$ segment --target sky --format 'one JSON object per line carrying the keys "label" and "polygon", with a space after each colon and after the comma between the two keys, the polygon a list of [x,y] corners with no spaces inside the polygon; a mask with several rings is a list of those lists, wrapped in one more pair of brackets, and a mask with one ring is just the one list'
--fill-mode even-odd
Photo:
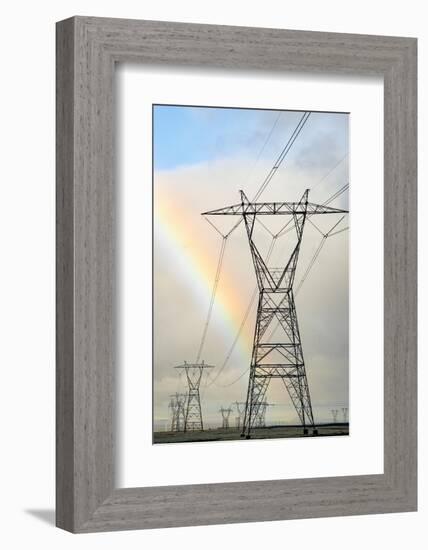
{"label": "sky", "polygon": [[[251,198],[256,193],[302,116],[303,112],[244,109],[165,106],[158,105],[153,108],[154,211],[154,429],[163,429],[169,422],[168,404],[172,393],[186,391],[185,378],[173,367],[185,361],[195,361],[207,316],[222,240],[218,232],[201,216],[202,212],[238,203],[240,188]],[[344,231],[327,239],[316,263],[296,296],[297,312],[315,421],[331,421],[331,409],[348,407],[348,232]],[[201,359],[214,366],[201,382],[201,395],[204,423],[211,428],[221,425],[220,407],[228,407],[236,401],[245,401],[257,300],[253,304],[239,337],[238,332],[256,286],[256,280],[245,230],[242,224],[227,240],[218,287]],[[309,201],[322,203],[348,182],[348,114],[312,112],[290,151],[261,196],[261,200],[297,201],[309,187]],[[306,222],[296,277],[296,285],[300,282],[323,236],[341,217],[335,214],[313,219],[317,228]],[[273,380],[266,396],[271,404],[266,416],[267,424],[297,422],[297,416],[281,381]],[[256,239],[261,252],[266,254],[271,242],[269,231],[275,233],[284,222],[282,215],[262,219],[267,228],[258,225]],[[281,266],[294,242],[289,234],[277,240],[270,262],[270,266]],[[225,216],[212,219],[220,232],[226,233],[237,219]],[[347,191],[329,205],[348,209]],[[350,221],[347,216],[338,226],[338,230],[347,227]],[[229,418],[232,426],[237,415],[234,410]]]}

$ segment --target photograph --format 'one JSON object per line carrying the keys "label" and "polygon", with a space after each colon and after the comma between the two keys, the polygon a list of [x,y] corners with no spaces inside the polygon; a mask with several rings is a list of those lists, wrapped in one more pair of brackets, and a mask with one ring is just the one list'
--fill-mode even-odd
{"label": "photograph", "polygon": [[283,542],[299,550],[360,550],[372,544],[391,550],[417,550],[427,546],[428,480],[422,465],[428,461],[425,348],[428,302],[428,270],[423,205],[428,199],[427,173],[428,108],[418,109],[418,99],[428,96],[428,25],[423,2],[280,2],[110,1],[32,2],[25,0],[3,4],[2,175],[1,363],[5,377],[2,387],[2,486],[0,547],[6,550],[194,550],[257,550]]}
{"label": "photograph", "polygon": [[350,226],[349,141],[349,113],[211,106],[153,104],[152,108],[153,262],[153,444],[305,437],[349,436],[349,230]]}

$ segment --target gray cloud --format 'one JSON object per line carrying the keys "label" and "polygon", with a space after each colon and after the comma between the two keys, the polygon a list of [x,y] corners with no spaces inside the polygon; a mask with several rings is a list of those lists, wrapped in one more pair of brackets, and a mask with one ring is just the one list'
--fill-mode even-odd
{"label": "gray cloud", "polygon": [[[197,256],[201,248],[212,258],[208,282],[213,280],[220,239],[216,232],[201,217],[200,212],[239,202],[238,190],[243,186],[251,198],[271,166],[269,159],[262,160],[249,174],[248,158],[218,161],[155,174],[155,191],[168,196],[180,216],[184,216],[188,235],[192,235],[184,245],[189,255],[181,250],[160,225],[155,225],[154,304],[154,372],[155,422],[160,426],[168,414],[169,394],[186,389],[184,379],[179,377],[173,366],[195,358],[209,304],[209,289],[188,262],[193,253]],[[296,299],[307,370],[316,419],[320,421],[330,419],[330,408],[348,405],[348,232],[328,238],[314,268]],[[210,382],[217,374],[235,337],[239,321],[228,322],[220,305],[216,302],[203,356],[206,362],[216,365],[206,387],[202,384],[204,419],[209,426],[218,426],[220,422],[219,406],[245,400],[248,378],[248,373],[233,385],[227,385],[248,369],[251,352],[250,342],[255,320],[255,303],[245,328],[243,344],[236,348],[227,366],[214,383]],[[315,140],[318,161],[303,150],[298,158],[308,158],[306,168],[299,160],[291,162],[278,173],[262,198],[268,200],[297,200],[306,188],[314,186],[343,154],[335,140],[322,138]],[[255,277],[244,229],[242,224],[228,241],[218,294],[226,294],[228,284],[236,299],[235,318],[242,319],[255,285]],[[277,381],[269,388],[268,399],[277,405],[268,411],[270,421],[294,421],[297,417],[281,382]],[[298,269],[297,282],[302,275],[322,236],[307,223]],[[342,186],[347,174],[345,165],[314,191],[314,198],[321,202]],[[281,266],[287,247],[287,237],[284,237],[271,261]],[[317,220],[322,231],[326,231],[338,218]],[[266,249],[270,236],[258,227],[258,235]],[[224,230],[231,225],[232,219],[215,219]],[[347,200],[343,197],[333,204],[347,206]],[[278,224],[279,220],[264,220],[267,224]]]}

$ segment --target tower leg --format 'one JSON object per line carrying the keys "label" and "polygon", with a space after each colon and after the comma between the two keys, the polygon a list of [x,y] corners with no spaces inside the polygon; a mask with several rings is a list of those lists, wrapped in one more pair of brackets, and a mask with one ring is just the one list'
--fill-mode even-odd
{"label": "tower leg", "polygon": [[188,400],[187,405],[185,419],[184,431],[203,431],[203,426],[201,406],[200,401],[199,389],[195,389],[189,390]]}
{"label": "tower leg", "polygon": [[251,431],[255,424],[269,384],[270,378],[262,375],[257,375],[257,367],[251,367],[251,371],[247,395],[247,400],[244,419],[243,427],[241,435],[249,439],[251,436]]}
{"label": "tower leg", "polygon": [[[242,436],[249,438],[263,407],[263,401],[271,378],[280,378],[283,382],[297,413],[305,436],[309,433],[309,428],[315,429],[313,414],[303,355],[302,347],[292,289],[287,292],[265,291],[260,293],[250,374]],[[273,333],[266,339],[267,328],[271,325],[272,321],[277,321],[281,331],[280,335],[275,335],[276,342],[270,342]]]}
{"label": "tower leg", "polygon": [[303,427],[304,434],[308,434],[308,426],[314,429],[315,427],[311,403],[306,374],[304,366],[296,368],[297,373],[291,377],[285,377],[282,379],[285,386]]}

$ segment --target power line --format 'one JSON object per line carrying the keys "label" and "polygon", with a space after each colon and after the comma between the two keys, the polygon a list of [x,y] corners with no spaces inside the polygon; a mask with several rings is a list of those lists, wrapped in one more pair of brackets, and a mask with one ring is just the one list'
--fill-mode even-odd
{"label": "power line", "polygon": [[[321,230],[311,222],[316,228],[323,236],[308,265],[302,278],[297,286],[295,293],[296,297],[300,289],[306,280],[316,261],[327,239],[328,238],[349,228],[345,228],[335,232],[333,232],[336,227],[341,223],[345,216],[342,216],[330,229],[327,233],[323,234]],[[269,339],[273,337],[280,325],[279,321],[271,333]]]}
{"label": "power line", "polygon": [[223,388],[231,386],[241,379],[250,369],[250,367],[249,367],[243,372],[235,379],[233,381],[226,384],[220,384],[216,383],[215,385],[216,385]]}
{"label": "power line", "polygon": [[339,234],[345,231],[349,230],[349,226],[348,226],[344,228],[329,234],[329,237],[331,237],[335,235]]}
{"label": "power line", "polygon": [[[253,200],[257,200],[264,191],[289,152],[292,146],[302,130],[308,119],[311,113],[309,112],[304,112],[292,134],[274,164],[274,165],[262,183]],[[257,294],[257,287],[252,296],[237,335],[227,356],[216,377],[207,383],[205,387],[208,387],[215,382],[219,375],[225,367],[231,356],[247,319],[254,301]],[[212,297],[210,304],[209,312],[205,326],[201,344],[196,363],[199,361],[203,344],[205,340],[214,300],[216,288],[215,284]],[[277,235],[275,235],[259,220],[257,221],[269,232],[272,237],[271,246],[268,253],[267,262],[273,249]],[[228,233],[224,236],[211,221],[209,222],[223,237],[223,239],[227,238],[239,225],[242,221],[242,217],[232,228]],[[270,138],[279,119],[279,115],[271,131],[268,136],[258,156],[260,156]]]}
{"label": "power line", "polygon": [[228,235],[223,234],[209,218],[205,217],[204,218],[214,229],[221,237],[225,238]]}
{"label": "power line", "polygon": [[[226,244],[226,239],[238,226],[242,222],[242,218],[235,224],[227,234],[223,234],[215,225],[211,220],[205,217],[206,221],[221,235],[223,239],[212,293],[207,316],[197,356],[196,362],[199,361],[205,343],[207,332],[211,317],[219,280]],[[253,201],[256,201],[264,191],[287,155],[306,123],[311,113],[306,111],[302,116],[286,144],[254,197]],[[283,236],[294,228],[293,226],[286,229],[292,220],[290,219],[279,232],[275,236],[258,218],[257,220],[273,238]],[[280,111],[255,161],[254,168],[272,135],[282,113]],[[334,200],[349,188],[349,182],[339,190],[322,205],[327,205]],[[347,152],[322,179],[315,185],[313,189],[329,176],[348,155]],[[254,297],[250,303],[250,309],[257,293],[257,288],[253,295]],[[318,231],[322,233],[315,224],[311,222]],[[317,255],[318,255],[323,245],[322,243]],[[303,284],[302,280],[297,289]]]}
{"label": "power line", "polygon": [[252,201],[253,202],[257,201],[268,185],[290,150],[295,141],[306,123],[311,113],[306,111],[302,116],[298,123],[296,127],[276,161],[257,192]]}
{"label": "power line", "polygon": [[[227,233],[223,234],[209,218],[205,217],[206,220],[223,239],[218,262],[213,288],[210,302],[206,321],[204,327],[200,345],[198,351],[196,362],[197,364],[199,362],[206,339],[207,332],[211,317],[216,293],[220,276],[223,259],[226,245],[226,241],[229,236],[234,230],[235,226]],[[253,167],[253,170],[263,152],[273,133],[283,112],[279,112],[271,129],[264,142],[262,147],[259,152]],[[259,220],[265,229],[273,236],[270,230]]]}
{"label": "power line", "polygon": [[311,193],[317,187],[326,179],[327,179],[330,174],[333,173],[334,170],[348,157],[349,153],[347,152],[324,176],[311,188]]}
{"label": "power line", "polygon": [[[349,183],[347,183],[321,205],[326,206],[329,204],[348,189],[349,189]],[[277,234],[278,237],[281,237],[294,229],[294,226],[288,227],[292,221],[292,217],[283,227]],[[323,235],[323,232],[314,224],[310,218],[311,214],[309,213],[306,218],[314,227],[317,231]]]}
{"label": "power line", "polygon": [[326,234],[326,238],[327,237],[331,236],[332,231],[338,226],[345,217],[346,216],[342,216],[330,229]]}
{"label": "power line", "polygon": [[269,233],[271,237],[275,237],[275,235],[261,220],[256,217],[257,218],[255,218],[258,223]]}
{"label": "power line", "polygon": [[[308,265],[306,270],[296,289],[295,295],[297,295],[301,287],[307,278],[323,247],[328,237],[332,236],[332,232],[341,222],[345,216],[342,216],[330,229],[327,233],[323,234],[323,236],[320,243]],[[316,227],[317,230],[322,234],[321,230]],[[311,222],[314,226],[313,222]]]}
{"label": "power line", "polygon": [[[273,166],[263,181],[260,187],[254,197],[252,201],[257,201],[268,185],[281,165],[283,161],[289,152],[292,146],[302,130],[308,119],[311,113],[306,111],[302,116],[299,121],[297,125],[280,154],[276,160]],[[229,234],[233,232],[241,223],[244,218],[240,218],[232,228]]]}
{"label": "power line", "polygon": [[334,200],[340,196],[342,194],[349,189],[349,183],[347,183],[335,193],[326,201],[322,204],[325,206],[329,204]]}
{"label": "power line", "polygon": [[207,332],[213,309],[215,297],[217,290],[220,277],[223,260],[227,241],[227,236],[223,236],[220,251],[215,278],[210,301],[207,316],[205,323],[197,356],[195,363],[199,363],[200,358],[202,353],[206,338]]}
{"label": "power line", "polygon": [[[253,304],[258,293],[258,287],[256,287],[253,292],[243,318],[239,327],[237,333],[227,354],[225,359],[222,364],[214,379],[209,380],[205,385],[205,389],[210,386],[216,382],[221,373],[227,365],[231,357],[245,325],[252,308]],[[267,255],[266,262],[268,262],[273,250],[276,240],[275,235],[272,239]]]}
{"label": "power line", "polygon": [[311,217],[307,217],[307,221],[310,222],[313,227],[323,236],[324,236],[324,234],[318,227],[310,218]]}
{"label": "power line", "polygon": [[[318,247],[315,252],[309,263],[305,272],[296,289],[295,295],[297,295],[301,287],[305,281],[311,270],[323,247],[326,241],[327,237],[324,235],[321,240]],[[273,334],[276,331],[273,331],[272,336]],[[278,324],[277,327],[275,328],[278,328]]]}
{"label": "power line", "polygon": [[249,181],[251,172],[253,171],[256,166],[272,135],[275,129],[282,114],[282,111],[280,111],[274,122],[274,123],[269,132],[265,140],[261,149],[260,149],[255,161],[247,176],[246,183]]}
{"label": "power line", "polygon": [[[256,201],[264,191],[287,155],[306,123],[311,113],[306,111],[302,116],[293,132],[270,171],[262,183],[253,200]],[[257,294],[257,287],[253,293],[237,334],[227,355],[226,358],[215,377],[206,383],[205,388],[214,384],[226,366],[233,352],[250,312]],[[257,219],[264,228],[272,237],[272,241],[266,262],[266,264],[272,251],[276,238],[284,235],[293,229],[293,226],[287,229],[287,227],[292,220],[289,220],[279,232],[275,236],[261,221]],[[301,282],[298,287],[297,291],[306,279],[324,245],[326,238],[330,235],[323,235],[323,238],[310,263]],[[348,155],[347,152],[315,186],[317,186],[331,174]],[[328,204],[349,188],[349,184],[347,184],[326,201],[324,205]],[[261,154],[270,138],[279,119],[278,116],[256,160],[256,164]],[[226,236],[226,238],[237,228],[242,221],[242,217],[232,228]],[[231,385],[240,379],[248,370],[247,368],[237,379],[223,387]],[[323,233],[313,222],[311,222],[318,232]],[[212,224],[216,231],[221,234],[217,228]],[[277,326],[272,334],[277,330]],[[337,226],[337,223],[333,228]]]}

